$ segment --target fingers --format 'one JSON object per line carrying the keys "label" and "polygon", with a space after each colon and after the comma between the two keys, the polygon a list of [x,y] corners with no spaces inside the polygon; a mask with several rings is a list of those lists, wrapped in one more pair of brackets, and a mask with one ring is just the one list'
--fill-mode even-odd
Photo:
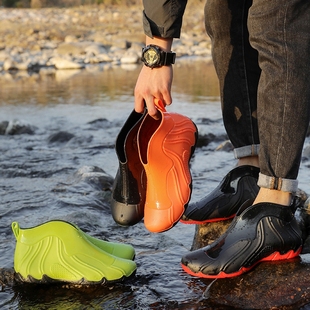
{"label": "fingers", "polygon": [[143,112],[146,105],[148,110],[148,114],[155,119],[159,119],[160,114],[154,102],[155,98],[159,100],[163,103],[164,107],[172,103],[171,91],[172,75],[172,67],[167,66],[156,69],[151,69],[147,67],[142,68],[137,81],[135,89],[135,111],[139,113]]}
{"label": "fingers", "polygon": [[135,99],[135,111],[139,113],[143,113],[145,108],[146,107],[150,116],[157,120],[160,118],[160,113],[157,108],[156,108],[154,99],[156,99],[152,96],[148,96],[148,97],[146,100],[145,98],[136,96]]}

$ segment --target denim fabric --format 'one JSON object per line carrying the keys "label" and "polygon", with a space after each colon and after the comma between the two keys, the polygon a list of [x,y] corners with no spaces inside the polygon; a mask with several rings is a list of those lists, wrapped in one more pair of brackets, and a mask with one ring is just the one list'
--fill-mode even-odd
{"label": "denim fabric", "polygon": [[310,0],[208,0],[205,7],[205,17],[206,29],[212,41],[214,65],[219,78],[224,124],[228,135],[235,148],[235,155],[240,157],[252,154],[259,149],[260,169],[259,186],[294,192],[297,188],[297,177],[300,164],[302,148],[309,123],[310,103]]}

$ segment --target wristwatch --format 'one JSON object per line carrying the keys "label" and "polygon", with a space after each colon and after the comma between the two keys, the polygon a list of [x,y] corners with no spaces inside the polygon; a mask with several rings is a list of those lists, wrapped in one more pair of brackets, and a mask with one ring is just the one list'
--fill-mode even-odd
{"label": "wristwatch", "polygon": [[146,47],[142,48],[142,55],[141,59],[144,64],[148,67],[153,68],[164,66],[168,66],[175,63],[175,60],[176,54],[172,52],[166,52],[162,50],[158,46],[154,45],[147,45]]}

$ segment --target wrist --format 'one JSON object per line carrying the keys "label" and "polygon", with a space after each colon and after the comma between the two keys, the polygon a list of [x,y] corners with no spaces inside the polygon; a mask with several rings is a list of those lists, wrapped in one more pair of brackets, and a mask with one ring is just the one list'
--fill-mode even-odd
{"label": "wrist", "polygon": [[151,37],[146,37],[146,46],[149,45],[154,45],[159,47],[162,51],[167,52],[171,52],[173,40],[172,38],[165,38],[157,37],[149,38]]}

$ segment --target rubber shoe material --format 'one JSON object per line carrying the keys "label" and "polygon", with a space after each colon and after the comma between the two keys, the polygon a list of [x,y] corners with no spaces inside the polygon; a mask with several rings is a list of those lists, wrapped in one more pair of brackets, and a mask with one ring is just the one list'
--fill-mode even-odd
{"label": "rubber shoe material", "polygon": [[111,255],[121,258],[126,259],[133,260],[135,256],[135,251],[132,245],[127,244],[112,242],[99,239],[91,236],[84,232],[77,226],[73,224],[72,224],[82,234],[84,235],[87,240],[97,247]]}
{"label": "rubber shoe material", "polygon": [[89,241],[81,231],[71,224],[63,221],[51,221],[32,228],[25,229],[21,229],[16,221],[12,223],[12,229],[17,241],[14,256],[14,267],[15,271],[24,282],[43,282],[57,281],[84,284],[104,284],[108,282],[122,281],[125,278],[133,275],[136,269],[136,265],[134,261],[117,257],[106,252]]}
{"label": "rubber shoe material", "polygon": [[115,222],[124,226],[131,226],[141,221],[144,215],[144,207],[146,191],[146,182],[144,168],[139,157],[137,143],[137,133],[140,125],[145,115],[132,111],[117,137],[115,148],[119,162],[119,167],[114,182],[112,191],[111,210],[112,216]]}
{"label": "rubber shoe material", "polygon": [[226,232],[216,241],[204,248],[191,252],[183,257],[181,263],[184,271],[194,276],[206,278],[225,278],[238,276],[252,269],[256,264],[266,261],[274,261],[294,258],[300,254],[302,246],[302,234],[294,217],[291,207],[287,207],[271,203],[261,203],[248,207],[246,202],[242,207]]}
{"label": "rubber shoe material", "polygon": [[140,127],[138,134],[138,147],[141,161],[145,169],[147,181],[146,198],[144,213],[144,223],[146,228],[151,232],[162,232],[171,228],[178,222],[184,211],[190,199],[192,188],[192,181],[189,166],[190,160],[195,148],[197,137],[197,129],[194,123],[188,118],[182,115],[175,113],[166,112],[162,104],[156,103],[161,115],[160,120],[156,120],[147,114]]}
{"label": "rubber shoe material", "polygon": [[247,200],[255,198],[259,190],[257,183],[259,171],[259,168],[252,166],[239,166],[230,171],[216,188],[208,195],[199,201],[194,203],[189,204],[189,205],[182,217],[181,222],[185,224],[202,224],[210,222],[215,222],[229,219],[234,217],[241,205]]}

